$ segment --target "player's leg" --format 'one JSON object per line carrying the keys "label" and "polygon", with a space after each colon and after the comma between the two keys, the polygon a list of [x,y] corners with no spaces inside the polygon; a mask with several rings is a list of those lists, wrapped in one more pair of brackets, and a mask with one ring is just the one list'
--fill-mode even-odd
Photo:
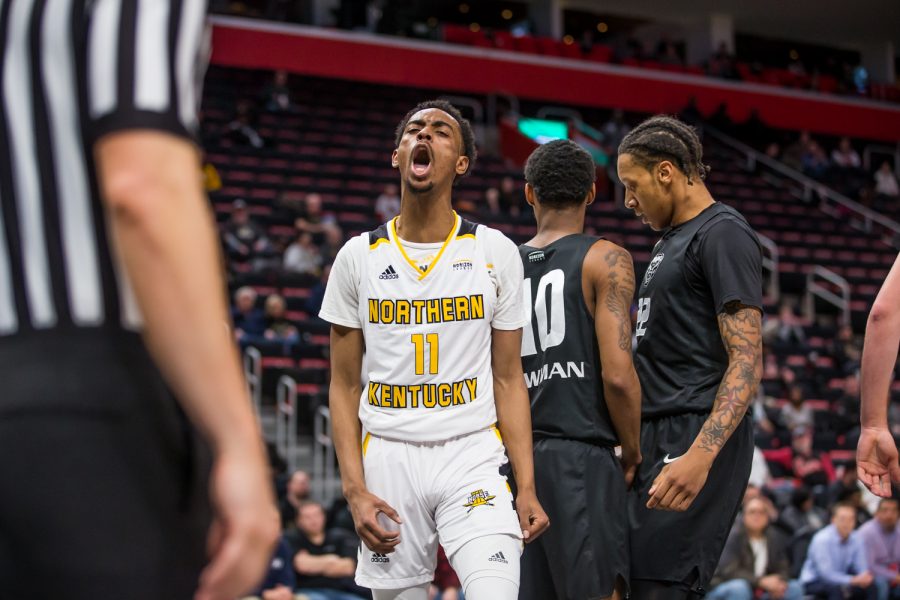
{"label": "player's leg", "polygon": [[373,600],[427,600],[428,594],[429,584],[425,583],[416,586],[398,589],[390,589],[372,590]]}
{"label": "player's leg", "polygon": [[672,582],[667,582],[648,580],[640,580],[632,579],[630,586],[630,598],[634,600],[699,600],[700,597],[689,590],[685,589],[679,584]]}
{"label": "player's leg", "polygon": [[503,534],[493,534],[468,541],[450,555],[449,559],[460,580],[465,597],[469,600],[517,600],[519,591],[521,541],[515,537]]}
{"label": "player's leg", "polygon": [[[544,539],[545,534],[533,542],[526,545],[523,551],[521,562],[520,591],[519,600],[558,600],[553,584],[553,579],[547,554],[544,547]],[[541,505],[547,510],[546,504]]]}

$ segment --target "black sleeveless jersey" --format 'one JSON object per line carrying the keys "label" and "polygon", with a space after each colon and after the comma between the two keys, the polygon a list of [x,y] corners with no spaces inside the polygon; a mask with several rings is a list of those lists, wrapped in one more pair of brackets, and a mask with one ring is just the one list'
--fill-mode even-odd
{"label": "black sleeveless jersey", "polygon": [[523,331],[522,362],[532,410],[532,423],[535,439],[551,437],[578,440],[600,445],[618,445],[617,437],[605,403],[601,377],[601,367],[593,319],[584,299],[582,284],[582,265],[588,249],[601,238],[573,233],[539,249],[524,245],[519,248],[524,264],[524,291],[529,320]]}
{"label": "black sleeveless jersey", "polygon": [[654,248],[652,258],[640,284],[635,332],[638,341],[635,357],[635,367],[642,387],[642,419],[691,412],[708,412],[712,409],[717,391],[728,365],[728,356],[720,334],[717,317],[728,303],[736,301],[762,310],[761,249],[756,235],[742,215],[726,205],[715,203],[689,221],[667,230]]}

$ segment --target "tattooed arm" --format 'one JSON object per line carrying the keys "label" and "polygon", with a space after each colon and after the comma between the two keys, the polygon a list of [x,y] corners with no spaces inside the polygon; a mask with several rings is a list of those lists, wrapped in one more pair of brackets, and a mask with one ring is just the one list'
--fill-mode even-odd
{"label": "tattooed arm", "polygon": [[641,461],[640,446],[640,416],[641,402],[640,385],[632,362],[630,309],[634,293],[635,280],[632,259],[629,253],[620,247],[607,241],[599,241],[593,245],[585,257],[582,274],[582,285],[586,304],[593,315],[602,371],[603,388],[609,413],[622,448],[622,460],[626,483],[630,486],[638,465]]}
{"label": "tattooed arm", "polygon": [[726,305],[725,311],[718,316],[719,330],[729,357],[729,364],[719,388],[712,411],[689,450],[679,459],[663,468],[650,490],[649,508],[683,511],[688,509],[705,484],[708,473],[716,457],[744,416],[755,394],[762,374],[761,314],[759,309],[735,303]]}

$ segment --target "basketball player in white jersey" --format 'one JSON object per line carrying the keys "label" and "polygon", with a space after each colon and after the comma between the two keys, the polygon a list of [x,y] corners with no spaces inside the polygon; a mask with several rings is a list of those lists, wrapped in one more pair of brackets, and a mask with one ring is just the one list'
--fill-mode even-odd
{"label": "basketball player in white jersey", "polygon": [[[335,445],[341,469],[343,490],[362,541],[356,583],[372,589],[375,600],[424,600],[434,571],[438,541],[444,548],[469,600],[516,600],[522,539],[533,540],[550,524],[536,497],[533,472],[530,409],[519,356],[525,315],[522,305],[523,268],[516,246],[498,231],[462,220],[451,208],[452,183],[469,171],[476,155],[470,124],[446,101],[429,101],[408,112],[398,128],[391,165],[401,173],[401,211],[399,217],[346,243],[333,265],[320,316],[332,324],[330,404]],[[519,491],[515,503],[502,470],[508,456]],[[361,387],[362,352],[366,351],[366,384]]]}

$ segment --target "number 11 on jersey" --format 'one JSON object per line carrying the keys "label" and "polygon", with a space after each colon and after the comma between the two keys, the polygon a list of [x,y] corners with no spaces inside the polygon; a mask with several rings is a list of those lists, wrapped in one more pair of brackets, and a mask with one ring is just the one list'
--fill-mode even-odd
{"label": "number 11 on jersey", "polygon": [[425,360],[425,345],[429,345],[429,374],[438,374],[438,358],[439,352],[438,337],[438,333],[429,333],[427,334],[411,334],[411,341],[415,348],[415,375],[425,375],[425,369],[424,364]]}

